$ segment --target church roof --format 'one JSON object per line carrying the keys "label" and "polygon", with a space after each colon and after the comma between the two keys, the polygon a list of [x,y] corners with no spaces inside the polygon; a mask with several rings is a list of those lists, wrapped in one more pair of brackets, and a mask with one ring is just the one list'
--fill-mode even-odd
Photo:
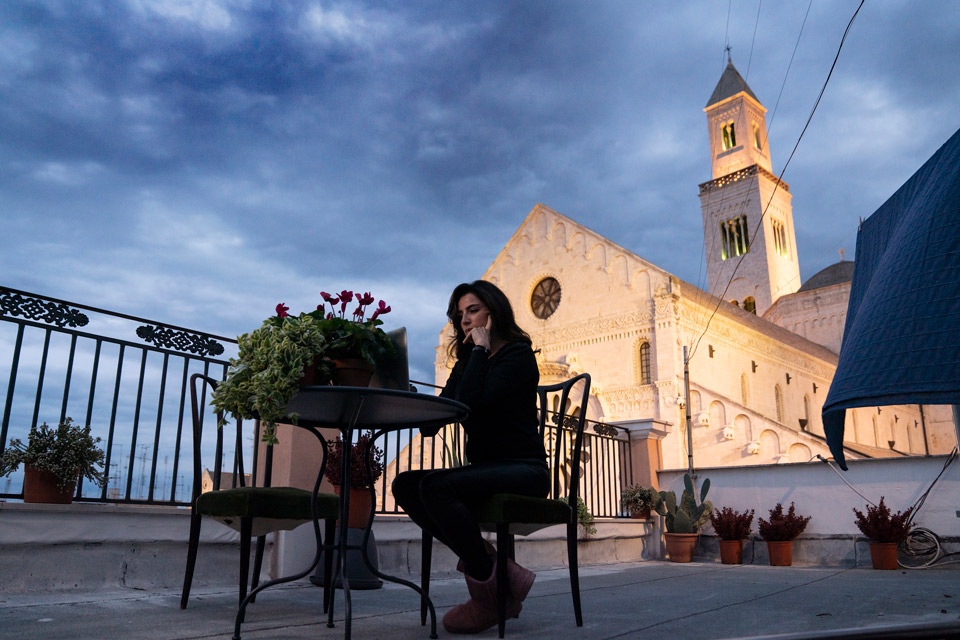
{"label": "church roof", "polygon": [[727,99],[741,92],[745,92],[759,103],[759,100],[748,86],[746,82],[733,65],[732,60],[728,59],[728,63],[706,106],[707,107]]}
{"label": "church roof", "polygon": [[802,292],[848,282],[852,281],[855,263],[852,261],[843,260],[825,268],[818,272],[806,281],[797,292]]}

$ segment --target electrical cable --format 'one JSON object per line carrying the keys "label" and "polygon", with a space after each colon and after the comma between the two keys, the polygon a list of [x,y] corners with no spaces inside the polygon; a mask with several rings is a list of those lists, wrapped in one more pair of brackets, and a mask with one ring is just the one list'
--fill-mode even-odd
{"label": "electrical cable", "polygon": [[[898,563],[900,567],[907,569],[925,569],[946,564],[953,564],[960,563],[960,559],[943,562],[945,558],[960,555],[960,551],[956,552],[945,552],[942,543],[936,533],[926,527],[913,527],[908,534],[907,539],[898,545]],[[921,495],[911,508],[911,514],[906,526],[910,526],[936,484],[948,468],[957,458],[960,454],[960,450],[955,446],[946,459],[940,472]],[[849,487],[869,504],[876,507],[877,505],[868,499],[849,483],[830,461],[819,454],[815,457],[829,466],[841,479]]]}
{"label": "electrical cable", "polygon": [[[847,36],[853,23],[865,1],[861,1],[848,23],[843,34],[831,67],[805,124],[798,137],[794,147],[775,184],[767,204],[764,208],[753,234],[756,238],[756,232],[759,228],[774,198],[784,174],[796,152],[803,137],[811,122],[834,71]],[[745,252],[737,262],[726,286],[718,298],[717,304],[710,316],[703,331],[694,343],[692,351],[688,359],[692,359],[700,342],[707,331],[711,322],[723,301],[737,271],[745,257]]]}

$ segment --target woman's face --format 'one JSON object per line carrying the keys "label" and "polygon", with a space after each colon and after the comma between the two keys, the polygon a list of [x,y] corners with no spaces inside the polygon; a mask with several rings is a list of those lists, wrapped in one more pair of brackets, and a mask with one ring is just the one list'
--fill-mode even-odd
{"label": "woman's face", "polygon": [[472,293],[467,293],[458,300],[458,312],[461,329],[467,337],[472,329],[478,327],[485,327],[488,321],[490,314],[489,310],[479,298]]}

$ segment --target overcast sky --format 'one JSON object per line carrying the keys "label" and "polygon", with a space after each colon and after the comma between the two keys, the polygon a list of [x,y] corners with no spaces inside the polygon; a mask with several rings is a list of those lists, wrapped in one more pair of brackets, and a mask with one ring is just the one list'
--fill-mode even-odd
{"label": "overcast sky", "polygon": [[[697,185],[712,178],[703,109],[726,63],[725,42],[731,45],[733,62],[766,108],[774,172],[780,174],[816,100],[858,1],[614,2],[610,1],[418,2],[306,2],[131,0],[69,2],[5,0],[0,12],[0,284],[229,336],[252,330],[283,300],[295,311],[313,309],[321,291],[368,290],[393,306],[384,328],[408,326],[413,378],[432,380],[432,364],[447,297],[457,283],[479,278],[537,201],[559,211],[689,282],[701,283],[702,231]],[[821,104],[788,169],[803,279],[839,259],[838,248],[853,258],[857,221],[875,211],[960,125],[960,3],[948,1],[867,2],[854,23]]]}

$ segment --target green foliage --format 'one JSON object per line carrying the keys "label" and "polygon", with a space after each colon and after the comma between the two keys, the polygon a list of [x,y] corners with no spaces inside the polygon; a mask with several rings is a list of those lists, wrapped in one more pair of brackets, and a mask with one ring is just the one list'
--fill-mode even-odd
{"label": "green foliage", "polygon": [[649,487],[645,487],[636,483],[635,485],[628,485],[621,491],[621,507],[632,513],[638,512],[647,509],[654,509],[659,501],[659,492]]}
{"label": "green foliage", "polygon": [[665,518],[665,525],[668,533],[696,533],[709,518],[713,505],[705,499],[710,487],[710,479],[704,479],[700,492],[699,503],[696,497],[695,487],[689,474],[684,474],[684,488],[679,504],[673,491],[660,491],[660,500],[656,507],[657,512]]}
{"label": "green foliage", "polygon": [[[587,536],[595,534],[597,530],[595,526],[595,519],[582,499],[579,495],[577,498],[577,519],[579,524],[583,526]],[[569,501],[565,496],[559,499],[567,503]]]}
{"label": "green foliage", "polygon": [[751,509],[742,513],[727,507],[721,509],[712,511],[710,515],[710,520],[715,532],[720,539],[727,540],[742,540],[749,537],[755,511]]}
{"label": "green foliage", "polygon": [[[315,374],[312,385],[329,384],[334,359],[358,358],[375,365],[386,355],[393,352],[393,345],[381,327],[382,323],[376,316],[390,312],[390,308],[382,301],[369,320],[365,320],[364,311],[375,299],[368,293],[355,295],[350,291],[342,291],[338,297],[322,292],[323,299],[332,306],[329,313],[322,304],[313,311],[292,317],[283,303],[277,305],[277,315],[269,318],[257,329],[238,338],[239,350],[238,357],[230,361],[231,366],[226,379],[213,394],[213,406],[221,414],[220,425],[224,424],[223,414],[230,413],[236,418],[250,419],[259,417],[264,425],[262,440],[276,445],[276,421],[287,418],[296,424],[298,415],[286,413],[285,407],[299,390],[307,367],[314,366]],[[358,306],[351,321],[344,317],[347,305],[355,301]],[[340,304],[338,316],[336,306]]]}
{"label": "green foliage", "polygon": [[810,516],[804,517],[796,514],[795,505],[792,501],[787,513],[783,512],[782,504],[778,502],[774,509],[769,510],[769,522],[759,517],[758,526],[761,537],[768,541],[787,541],[792,540],[805,530],[806,525],[811,520]]}
{"label": "green foliage", "polygon": [[105,454],[97,445],[102,439],[90,437],[91,426],[81,427],[72,423],[72,418],[68,417],[54,429],[46,423],[30,429],[26,446],[18,439],[11,440],[7,448],[0,457],[0,475],[9,475],[22,464],[29,464],[35,468],[49,471],[59,478],[61,488],[65,489],[71,486],[81,475],[102,487],[106,484],[105,474],[101,469],[104,463]]}
{"label": "green foliage", "polygon": [[[236,418],[252,419],[259,416],[264,426],[262,440],[276,444],[276,422],[285,417],[285,406],[298,391],[305,366],[317,363],[319,383],[330,382],[330,366],[323,358],[327,340],[318,321],[308,313],[295,317],[271,318],[265,321],[260,328],[238,337],[239,350],[238,357],[230,360],[231,368],[226,378],[213,393],[212,402],[218,412],[229,413]],[[292,414],[289,419],[296,421],[297,416]]]}
{"label": "green foliage", "polygon": [[360,358],[371,364],[375,364],[385,356],[393,351],[393,346],[385,332],[378,327],[384,323],[378,319],[374,319],[363,322],[357,322],[338,317],[328,317],[318,320],[321,330],[327,341],[326,356],[331,359]]}
{"label": "green foliage", "polygon": [[885,504],[882,496],[878,506],[868,505],[866,515],[855,508],[853,508],[856,518],[855,523],[863,534],[876,542],[903,542],[909,534],[911,526],[909,522],[910,516],[913,511],[913,506],[905,511],[894,514]]}

